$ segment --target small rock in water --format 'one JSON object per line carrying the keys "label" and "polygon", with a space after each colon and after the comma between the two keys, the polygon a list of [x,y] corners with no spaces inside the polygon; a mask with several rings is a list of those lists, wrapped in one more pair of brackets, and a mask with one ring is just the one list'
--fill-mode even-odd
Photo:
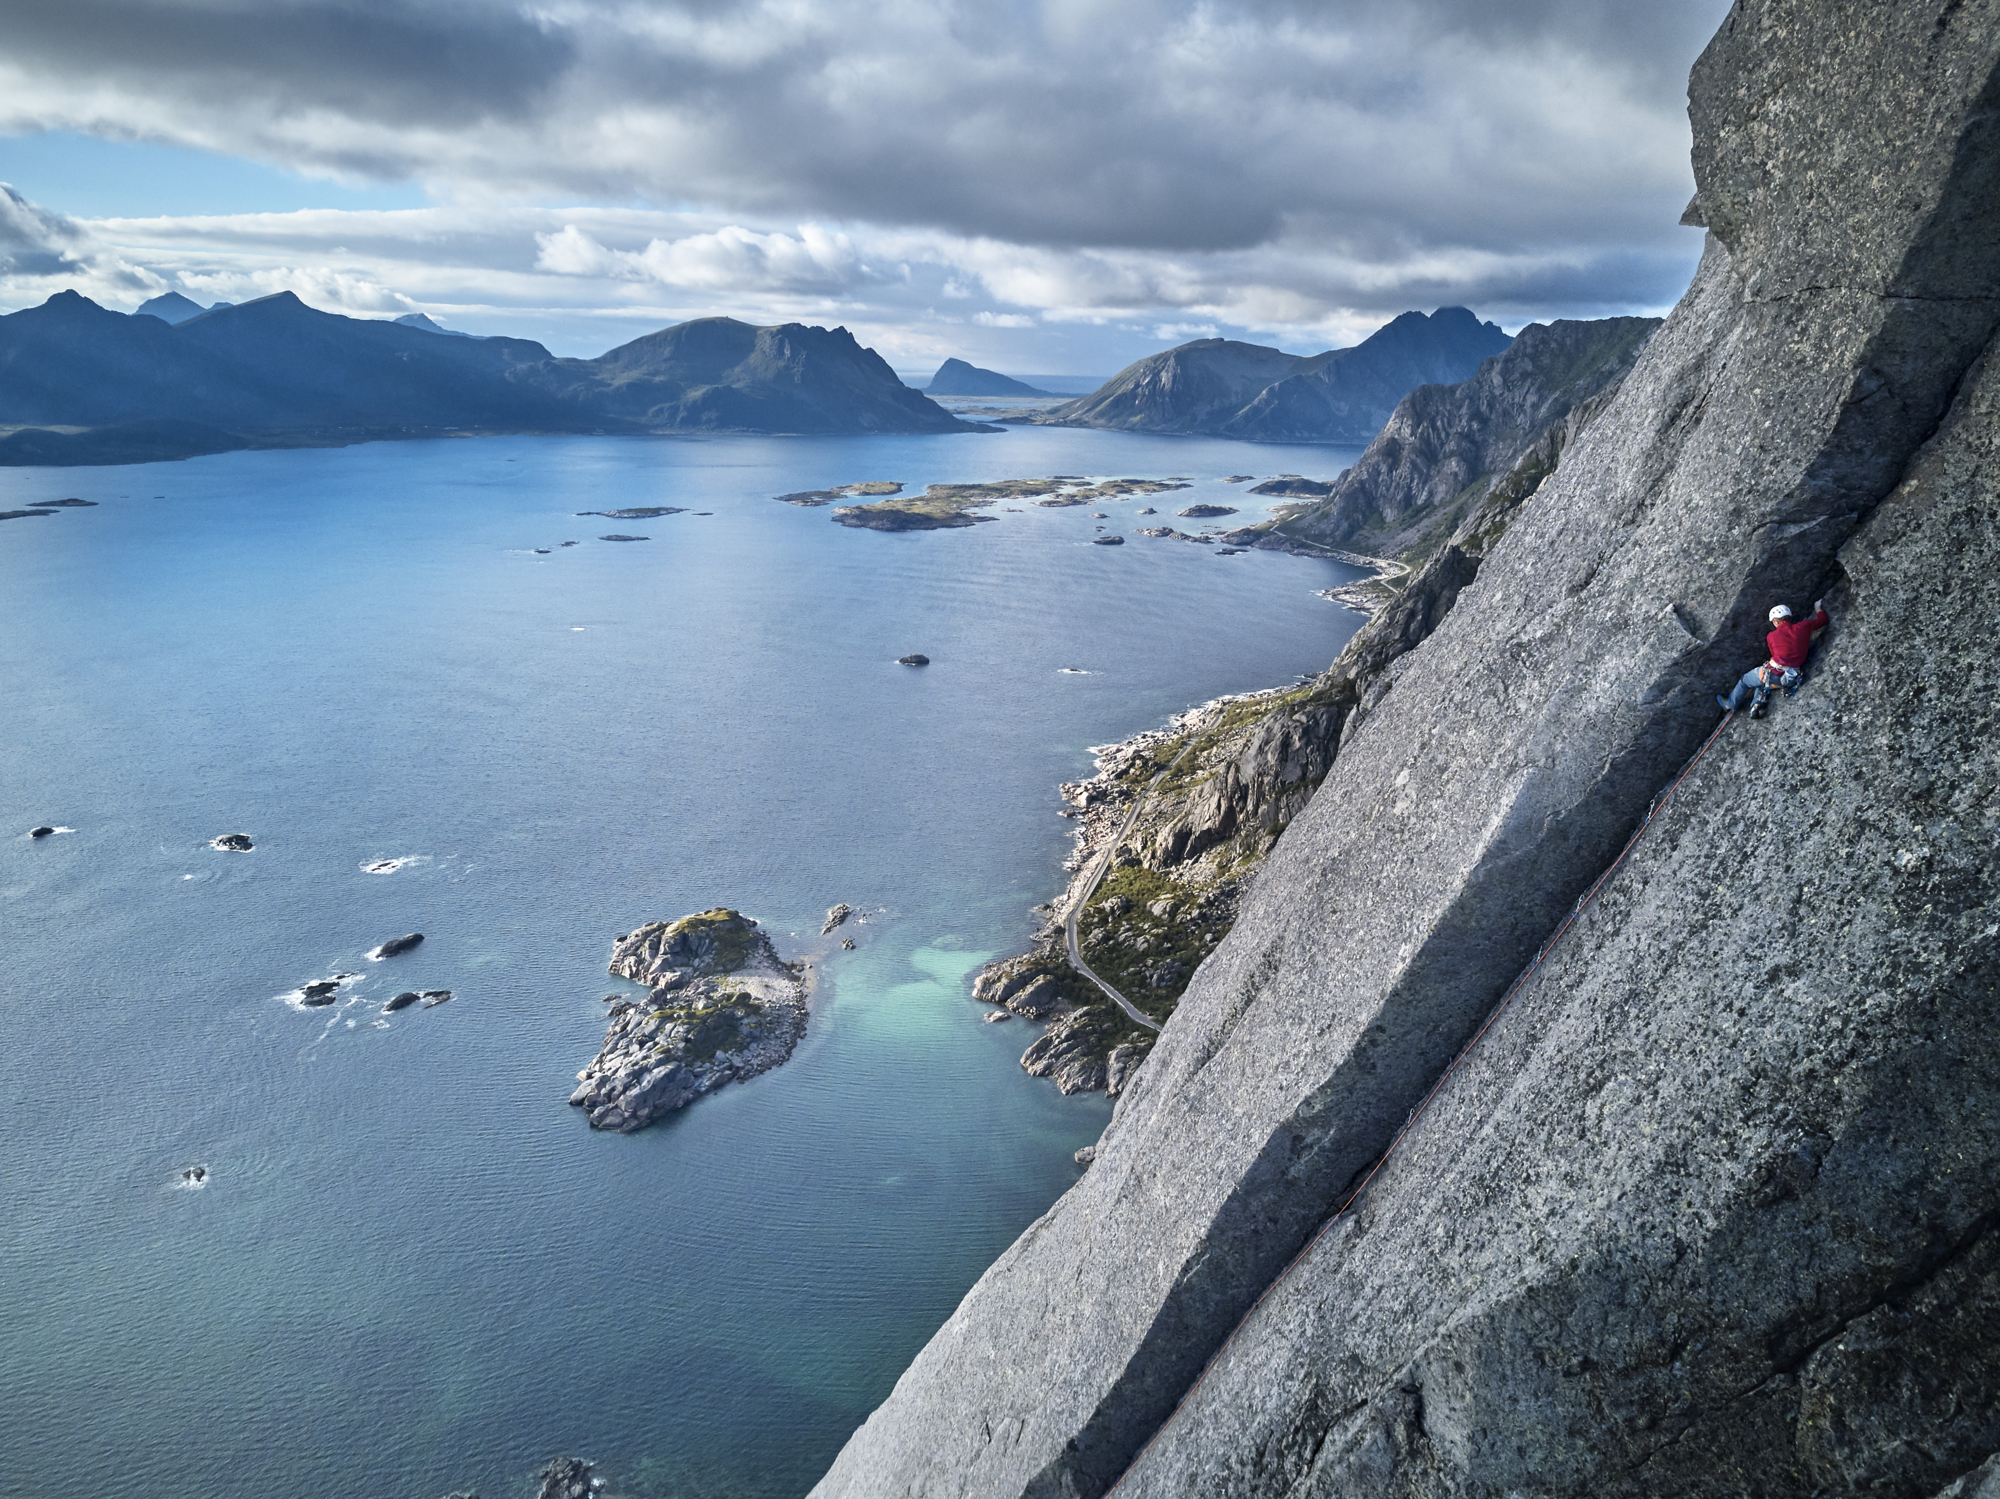
{"label": "small rock in water", "polygon": [[829,934],[843,924],[852,913],[852,908],[844,902],[838,903],[827,911],[825,921],[821,930],[821,935]]}
{"label": "small rock in water", "polygon": [[1189,506],[1176,514],[1183,518],[1207,518],[1223,516],[1237,513],[1235,507],[1221,506],[1203,503]]}
{"label": "small rock in water", "polygon": [[211,846],[217,850],[228,851],[250,851],[255,847],[249,835],[238,833],[228,833],[211,839]]}
{"label": "small rock in water", "polygon": [[1093,1145],[1084,1147],[1074,1152],[1074,1159],[1077,1164],[1086,1168],[1094,1162],[1097,1152],[1097,1147]]}
{"label": "small rock in water", "polygon": [[57,831],[53,826],[42,825],[32,829],[29,836],[33,839],[42,839],[53,835]]}
{"label": "small rock in water", "polygon": [[856,946],[854,939],[850,937],[842,940],[842,950],[854,950]]}
{"label": "small rock in water", "polygon": [[337,990],[339,981],[335,979],[309,982],[303,987],[302,994],[308,1002],[329,996]]}
{"label": "small rock in water", "polygon": [[1008,1021],[1015,1017],[1007,1010],[995,1010],[986,1014],[983,1018],[984,1023],[996,1023]]}
{"label": "small rock in water", "polygon": [[567,540],[560,543],[560,547],[572,547],[578,545],[579,543],[573,540]]}
{"label": "small rock in water", "polygon": [[452,991],[446,990],[436,990],[434,991],[423,991],[424,1007],[428,1008],[435,1007],[449,1001],[454,997]]}
{"label": "small rock in water", "polygon": [[424,935],[420,933],[413,933],[386,941],[367,955],[370,959],[379,960],[399,955],[416,947],[424,941]]}
{"label": "small rock in water", "polygon": [[1123,545],[1125,538],[1121,535],[1110,535],[1095,538],[1092,544],[1103,546],[1114,546]]}
{"label": "small rock in water", "polygon": [[592,1464],[578,1459],[559,1458],[551,1461],[536,1475],[540,1483],[535,1499],[590,1499],[593,1491]]}
{"label": "small rock in water", "polygon": [[180,1181],[192,1186],[200,1186],[205,1184],[208,1173],[205,1166],[197,1165],[180,1171]]}
{"label": "small rock in water", "polygon": [[1152,515],[1158,512],[1152,507],[1145,507],[1135,513],[1142,515]]}
{"label": "small rock in water", "polygon": [[911,653],[898,658],[898,664],[909,666],[927,666],[930,662],[929,656],[919,653]]}
{"label": "small rock in water", "polygon": [[651,537],[634,535],[616,534],[611,534],[598,537],[599,540],[609,542],[638,542],[649,541]]}
{"label": "small rock in water", "polygon": [[404,991],[394,996],[383,1005],[383,1013],[394,1013],[419,1002],[421,995],[415,991]]}
{"label": "small rock in water", "polygon": [[538,555],[545,555],[550,554],[551,549],[545,548],[535,548],[534,553]]}

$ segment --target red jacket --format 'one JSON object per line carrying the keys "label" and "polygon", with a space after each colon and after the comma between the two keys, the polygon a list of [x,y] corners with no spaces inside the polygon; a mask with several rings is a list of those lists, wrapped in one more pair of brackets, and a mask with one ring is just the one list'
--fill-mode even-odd
{"label": "red jacket", "polygon": [[1802,621],[1786,621],[1778,623],[1770,632],[1767,638],[1771,662],[1781,667],[1797,669],[1805,665],[1814,635],[1830,622],[1828,614],[1822,609],[1810,618]]}

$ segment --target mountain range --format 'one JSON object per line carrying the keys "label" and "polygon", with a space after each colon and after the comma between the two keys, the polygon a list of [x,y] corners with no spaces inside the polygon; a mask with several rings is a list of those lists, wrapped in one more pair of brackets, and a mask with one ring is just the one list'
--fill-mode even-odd
{"label": "mountain range", "polygon": [[794,324],[759,328],[727,318],[705,318],[651,333],[593,360],[561,359],[530,339],[440,336],[444,331],[312,310],[290,292],[190,314],[172,302],[161,309],[179,320],[115,313],[70,290],[0,320],[0,429],[21,429],[0,440],[0,464],[42,463],[58,451],[71,463],[146,461],[238,447],[305,445],[449,431],[868,433],[977,431],[900,382],[886,363],[845,331]]}
{"label": "mountain range", "polygon": [[1307,356],[1221,338],[1200,339],[1137,361],[1090,395],[1045,412],[1009,419],[1019,423],[1219,436],[1258,441],[1365,443],[1376,434],[1406,393],[1419,385],[1460,383],[1471,376],[1482,361],[1508,347],[1508,335],[1461,307],[1447,307],[1427,316],[1417,311],[1403,314],[1354,347]]}

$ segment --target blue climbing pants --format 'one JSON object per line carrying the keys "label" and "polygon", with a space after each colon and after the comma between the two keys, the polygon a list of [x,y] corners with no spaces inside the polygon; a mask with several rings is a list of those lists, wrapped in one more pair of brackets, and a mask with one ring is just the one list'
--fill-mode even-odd
{"label": "blue climbing pants", "polygon": [[1802,676],[1801,670],[1794,668],[1780,668],[1766,664],[1744,674],[1725,701],[1729,711],[1740,711],[1746,704],[1746,700],[1764,701],[1772,688],[1782,686],[1789,693],[1796,692]]}
{"label": "blue climbing pants", "polygon": [[1731,711],[1740,711],[1748,704],[1760,686],[1762,667],[1751,670],[1743,675],[1726,699],[1727,708]]}

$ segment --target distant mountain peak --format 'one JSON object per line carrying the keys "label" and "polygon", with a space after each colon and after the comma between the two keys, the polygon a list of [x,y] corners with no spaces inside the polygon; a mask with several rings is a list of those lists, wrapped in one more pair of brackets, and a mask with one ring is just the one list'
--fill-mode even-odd
{"label": "distant mountain peak", "polygon": [[452,337],[469,338],[475,336],[458,330],[447,329],[423,313],[413,312],[389,320],[397,325],[415,328],[421,331]]}
{"label": "distant mountain peak", "polygon": [[984,369],[957,358],[948,358],[932,378],[927,388],[928,394],[962,397],[1041,396],[1050,394],[994,371]]}
{"label": "distant mountain peak", "polygon": [[141,304],[135,311],[134,316],[152,316],[170,324],[177,324],[201,315],[205,309],[191,299],[177,292],[168,291]]}

